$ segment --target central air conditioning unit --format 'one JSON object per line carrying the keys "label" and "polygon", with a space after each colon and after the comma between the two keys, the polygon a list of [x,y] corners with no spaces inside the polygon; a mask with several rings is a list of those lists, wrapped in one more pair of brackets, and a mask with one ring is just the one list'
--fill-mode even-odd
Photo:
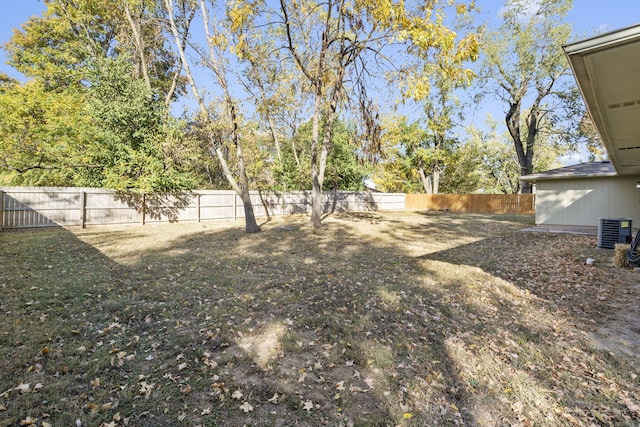
{"label": "central air conditioning unit", "polygon": [[632,234],[632,220],[627,218],[599,218],[598,235],[598,247],[606,249],[615,249],[615,244],[620,243],[626,244],[631,242]]}

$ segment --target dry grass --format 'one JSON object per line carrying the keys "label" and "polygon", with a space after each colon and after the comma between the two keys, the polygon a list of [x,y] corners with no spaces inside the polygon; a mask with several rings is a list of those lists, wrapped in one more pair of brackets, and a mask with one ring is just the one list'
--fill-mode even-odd
{"label": "dry grass", "polygon": [[627,252],[631,246],[628,244],[616,243],[614,249],[613,262],[614,266],[621,268],[629,266],[629,262],[627,258]]}
{"label": "dry grass", "polygon": [[[306,217],[278,218],[264,225],[262,234],[245,235],[239,223],[0,233],[0,278],[2,319],[0,329],[0,426],[32,422],[37,425],[74,425],[79,419],[83,426],[242,425],[280,426],[299,425],[445,425],[492,426],[637,425],[640,421],[637,348],[632,331],[617,341],[619,321],[639,295],[634,273],[610,266],[611,253],[595,250],[595,238],[519,232],[531,218],[402,212],[333,215],[319,231],[308,227]],[[584,265],[586,256],[597,259],[595,266]]]}

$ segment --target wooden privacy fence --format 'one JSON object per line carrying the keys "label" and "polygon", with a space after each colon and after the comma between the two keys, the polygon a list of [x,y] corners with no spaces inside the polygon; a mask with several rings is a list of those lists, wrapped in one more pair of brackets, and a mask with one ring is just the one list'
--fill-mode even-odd
{"label": "wooden privacy fence", "polygon": [[[171,222],[198,222],[216,220],[232,220],[245,217],[241,199],[232,191],[198,191],[175,194],[151,194],[123,193],[105,189],[52,187],[0,187],[0,229],[60,226],[79,226],[83,227],[118,224],[141,224]],[[362,192],[332,192],[323,194],[323,212],[342,211],[405,210],[405,194]],[[251,192],[251,199],[256,217],[260,217],[310,212],[311,192],[269,193]]]}
{"label": "wooden privacy fence", "polygon": [[449,210],[455,212],[502,214],[535,214],[535,195],[529,194],[432,194],[407,194],[406,201],[406,206],[407,210]]}

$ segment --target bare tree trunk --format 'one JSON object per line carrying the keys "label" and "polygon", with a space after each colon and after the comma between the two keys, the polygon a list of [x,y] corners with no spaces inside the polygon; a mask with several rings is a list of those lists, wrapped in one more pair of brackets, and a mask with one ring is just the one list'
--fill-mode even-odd
{"label": "bare tree trunk", "polygon": [[225,177],[233,189],[241,199],[243,203],[245,218],[245,231],[249,233],[259,232],[260,228],[257,224],[253,210],[248,189],[245,189],[240,186],[234,178],[227,163],[223,151],[218,145],[215,149],[216,154],[221,164]]}
{"label": "bare tree trunk", "polygon": [[261,230],[256,221],[252,203],[249,192],[247,191],[241,194],[242,199],[245,218],[245,231],[248,233],[253,233],[260,232]]}
{"label": "bare tree trunk", "polygon": [[282,160],[282,156],[280,142],[276,128],[272,118],[270,114],[267,114],[267,116],[269,127],[271,132],[274,145],[276,151],[276,155],[279,162],[283,161]]}
{"label": "bare tree trunk", "polygon": [[[211,141],[217,157],[221,164],[225,177],[230,185],[242,200],[245,214],[245,231],[251,233],[260,231],[255,218],[249,192],[249,183],[246,172],[243,154],[239,141],[237,117],[234,104],[230,96],[224,68],[220,58],[216,56],[209,31],[208,13],[204,1],[200,0],[200,4],[202,13],[205,33],[209,49],[209,65],[225,95],[225,104],[231,138],[236,150],[236,160],[238,164],[238,171],[240,179],[240,183],[235,179],[227,163],[220,141],[215,141],[212,136]],[[176,24],[173,9],[173,0],[163,0],[169,17],[170,29],[177,49],[185,70],[190,87],[199,107],[200,113],[209,122],[209,116],[204,99],[199,93],[190,67],[185,54],[186,34],[181,37]]]}
{"label": "bare tree trunk", "polygon": [[[331,23],[334,4],[332,0],[327,1],[327,12],[324,18],[324,26],[321,45],[318,52],[317,61],[312,67],[299,56],[293,41],[288,15],[288,8],[284,0],[280,0],[281,10],[284,16],[286,33],[288,42],[288,48],[299,68],[314,88],[314,105],[312,123],[311,162],[312,194],[311,224],[315,227],[321,227],[322,207],[322,188],[335,117],[339,93],[342,86],[347,64],[341,62],[332,83],[327,83],[327,57],[331,44]],[[327,97],[327,89],[330,89],[328,110],[323,132],[322,141],[320,141],[320,119],[323,112],[322,103]],[[346,54],[343,50],[340,54]]]}
{"label": "bare tree trunk", "polygon": [[424,190],[426,194],[432,194],[432,190],[431,181],[430,177],[427,177],[424,171],[424,167],[419,167],[418,170]]}
{"label": "bare tree trunk", "polygon": [[321,227],[321,222],[322,210],[320,201],[322,194],[322,183],[319,170],[318,169],[318,153],[319,129],[321,110],[320,106],[321,98],[320,88],[318,88],[315,98],[314,105],[314,112],[312,120],[312,138],[310,150],[311,150],[311,167],[312,189],[311,224],[315,227]]}
{"label": "bare tree trunk", "polygon": [[432,182],[433,194],[438,194],[439,192],[439,187],[440,171],[437,165],[436,165],[433,170],[433,180]]}
{"label": "bare tree trunk", "polygon": [[134,41],[139,58],[139,68],[145,82],[147,89],[151,92],[152,88],[148,71],[148,66],[145,55],[144,46],[144,41],[141,34],[141,27],[140,23],[133,20],[128,4],[124,1],[124,9],[126,18],[132,31]]}

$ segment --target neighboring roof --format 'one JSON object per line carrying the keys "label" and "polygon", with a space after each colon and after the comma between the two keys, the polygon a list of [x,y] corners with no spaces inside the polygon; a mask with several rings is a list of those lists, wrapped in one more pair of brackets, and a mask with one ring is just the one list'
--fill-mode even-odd
{"label": "neighboring roof", "polygon": [[519,179],[534,183],[543,180],[566,179],[591,178],[598,177],[606,177],[617,176],[616,170],[610,161],[604,161],[600,162],[592,162],[582,163],[574,165],[523,176]]}
{"label": "neighboring roof", "polygon": [[563,46],[591,117],[600,134],[615,169],[621,175],[640,175],[640,25],[635,25]]}

